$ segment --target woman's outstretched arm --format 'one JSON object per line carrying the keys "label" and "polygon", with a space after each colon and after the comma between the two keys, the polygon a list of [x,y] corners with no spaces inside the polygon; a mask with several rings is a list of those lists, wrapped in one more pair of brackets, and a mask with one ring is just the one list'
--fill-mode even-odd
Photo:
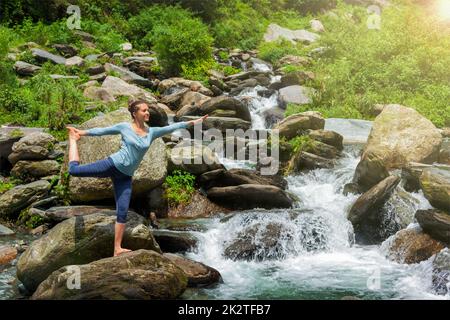
{"label": "woman's outstretched arm", "polygon": [[155,139],[164,136],[164,135],[181,128],[186,128],[191,125],[195,125],[196,123],[201,122],[209,116],[207,115],[195,120],[179,122],[176,123],[168,126],[160,127],[151,127],[153,133],[152,137]]}
{"label": "woman's outstretched arm", "polygon": [[66,127],[70,130],[74,130],[73,131],[81,136],[96,136],[109,135],[120,134],[124,127],[124,123],[119,123],[117,124],[112,126],[100,128],[94,128],[85,130],[81,130],[71,127]]}

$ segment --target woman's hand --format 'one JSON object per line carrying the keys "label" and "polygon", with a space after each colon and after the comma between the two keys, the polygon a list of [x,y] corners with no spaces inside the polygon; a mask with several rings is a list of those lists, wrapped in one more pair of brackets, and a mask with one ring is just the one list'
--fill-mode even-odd
{"label": "woman's hand", "polygon": [[189,121],[190,124],[195,125],[197,123],[201,122],[207,118],[208,116],[209,115],[204,115],[204,116],[198,119]]}
{"label": "woman's hand", "polygon": [[73,127],[67,126],[66,127],[69,131],[69,133],[72,132],[80,136],[82,136],[86,135],[86,131],[84,130],[80,130]]}

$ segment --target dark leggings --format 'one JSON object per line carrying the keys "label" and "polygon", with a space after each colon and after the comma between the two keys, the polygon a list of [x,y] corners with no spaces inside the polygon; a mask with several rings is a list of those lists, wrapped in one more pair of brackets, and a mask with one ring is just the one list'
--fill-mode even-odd
{"label": "dark leggings", "polygon": [[69,162],[69,174],[73,176],[82,177],[97,177],[101,178],[110,177],[113,183],[116,203],[117,218],[117,222],[122,223],[126,223],[127,213],[129,208],[132,186],[132,177],[123,173],[116,168],[111,158],[110,157],[88,164],[80,165],[78,161],[73,161]]}

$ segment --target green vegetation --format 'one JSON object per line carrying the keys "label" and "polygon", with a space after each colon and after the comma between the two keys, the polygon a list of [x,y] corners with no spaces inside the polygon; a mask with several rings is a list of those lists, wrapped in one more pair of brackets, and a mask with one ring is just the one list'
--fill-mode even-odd
{"label": "green vegetation", "polygon": [[184,204],[185,205],[189,203],[195,190],[194,185],[195,180],[195,176],[187,172],[179,170],[175,170],[168,176],[167,176],[163,186],[165,189],[165,196],[168,200],[169,206],[174,207],[180,204]]}
{"label": "green vegetation", "polygon": [[9,190],[15,187],[15,183],[9,180],[6,181],[0,180],[0,194],[4,193]]}

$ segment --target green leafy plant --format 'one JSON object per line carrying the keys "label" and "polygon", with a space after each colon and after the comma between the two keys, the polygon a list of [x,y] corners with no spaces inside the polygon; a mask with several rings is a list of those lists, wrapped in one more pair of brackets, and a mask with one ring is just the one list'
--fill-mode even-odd
{"label": "green leafy plant", "polygon": [[187,172],[179,170],[175,170],[168,176],[167,176],[163,186],[165,189],[165,196],[168,201],[169,206],[174,207],[180,204],[188,204],[190,201],[192,196],[195,191],[194,186],[195,176]]}

